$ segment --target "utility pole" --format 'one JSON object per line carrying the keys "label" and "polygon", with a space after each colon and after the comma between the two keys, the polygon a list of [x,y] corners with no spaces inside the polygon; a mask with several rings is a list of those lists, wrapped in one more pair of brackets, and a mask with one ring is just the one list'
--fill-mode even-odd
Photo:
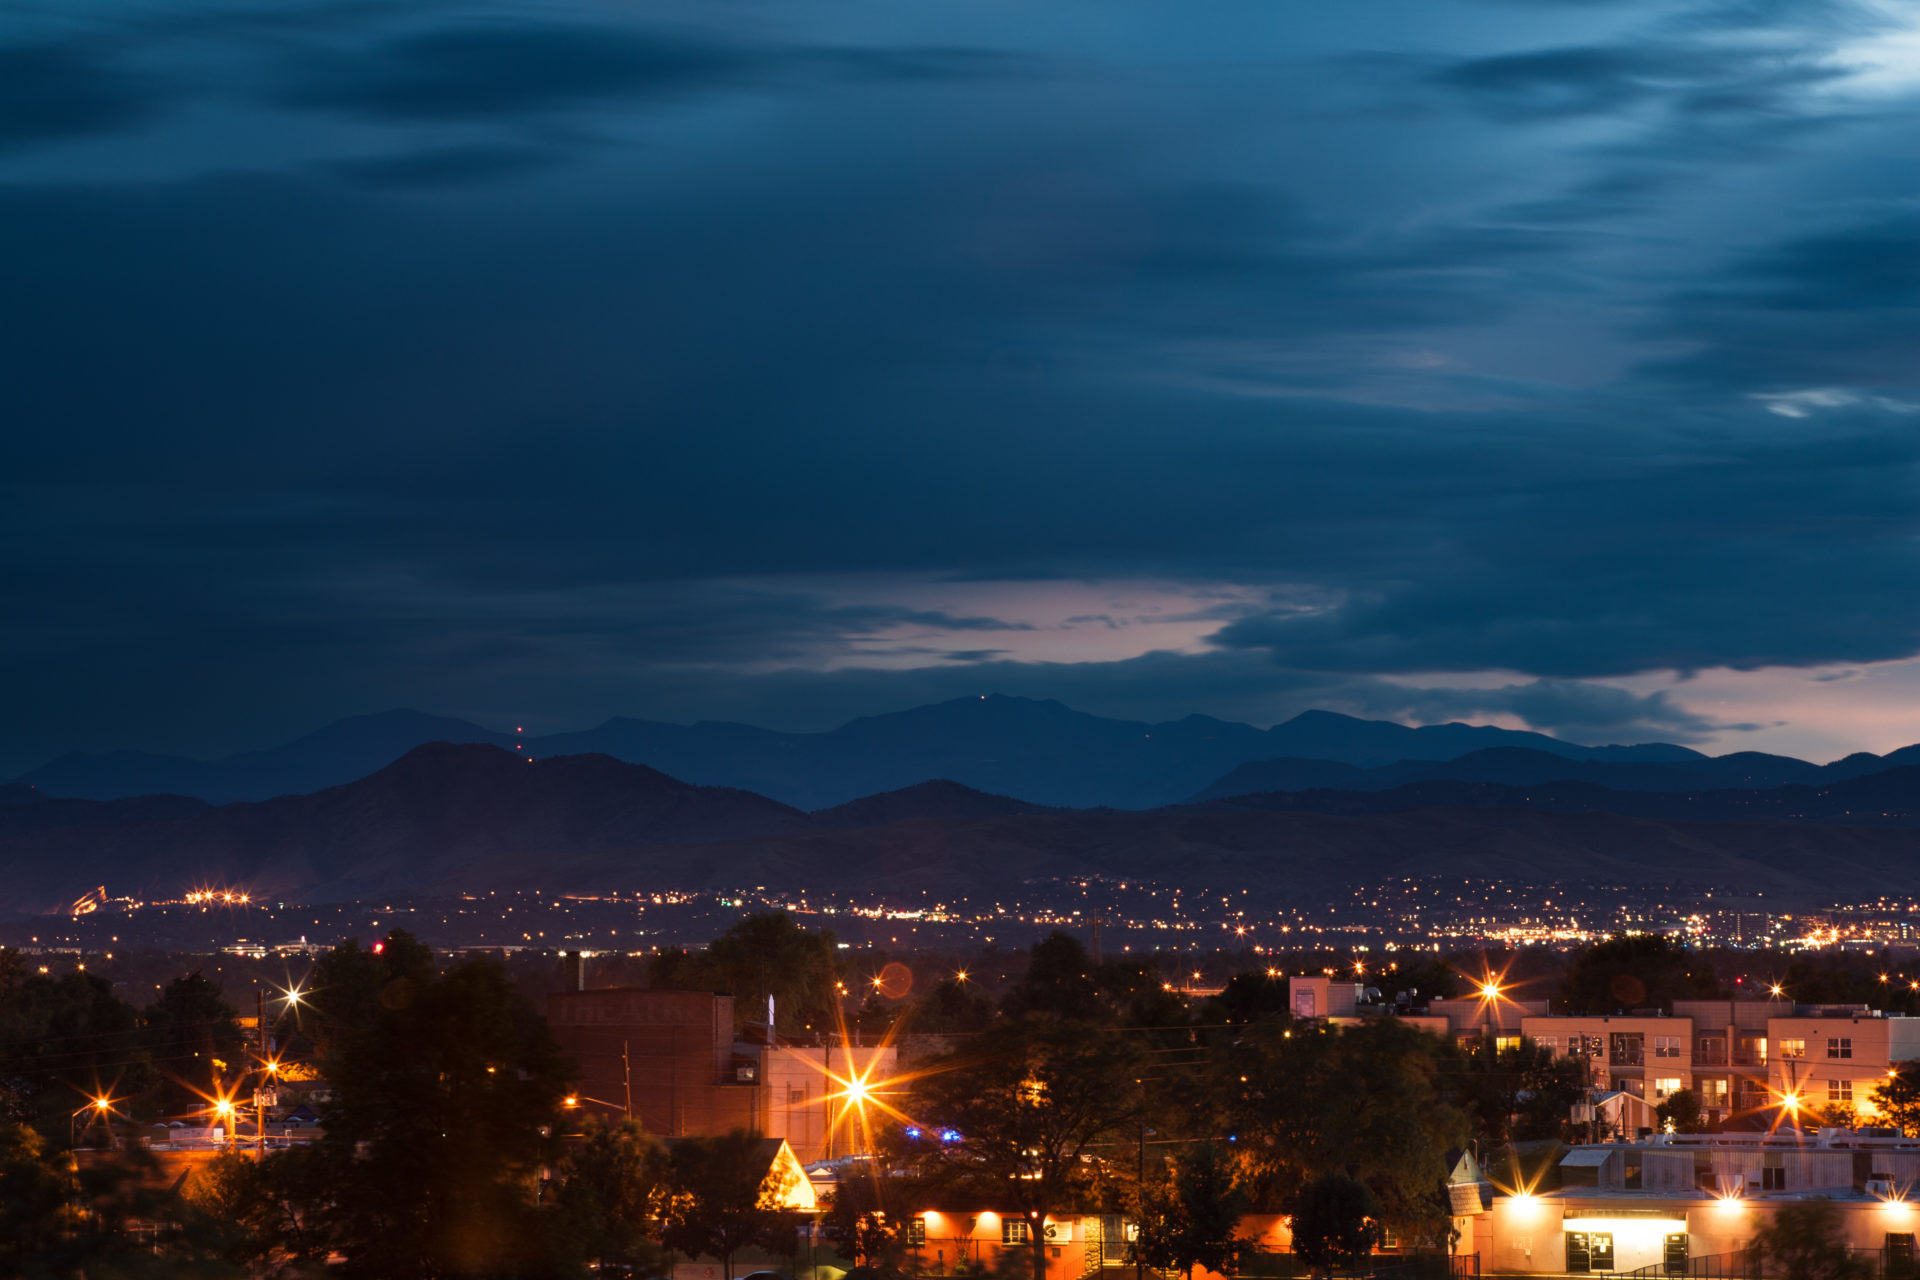
{"label": "utility pole", "polygon": [[623,1040],[622,1056],[623,1070],[624,1109],[627,1120],[632,1121],[632,1110],[630,1064],[630,1040]]}
{"label": "utility pole", "polygon": [[264,1161],[266,1150],[266,1134],[265,1129],[267,1085],[272,1076],[265,1065],[269,1062],[266,1011],[266,999],[263,990],[256,990],[257,1008],[256,1028],[258,1053],[262,1064],[261,1078],[256,1087],[255,1098],[256,1108],[256,1162]]}
{"label": "utility pole", "polygon": [[[1146,1147],[1149,1130],[1147,1120],[1143,1117],[1140,1123],[1137,1172],[1137,1194],[1144,1204],[1146,1169]],[[1139,1224],[1136,1224],[1136,1238],[1133,1249],[1136,1261],[1136,1280],[1144,1280],[1144,1263],[1139,1249],[1138,1232]],[[1122,1230],[1124,1235],[1124,1224]]]}

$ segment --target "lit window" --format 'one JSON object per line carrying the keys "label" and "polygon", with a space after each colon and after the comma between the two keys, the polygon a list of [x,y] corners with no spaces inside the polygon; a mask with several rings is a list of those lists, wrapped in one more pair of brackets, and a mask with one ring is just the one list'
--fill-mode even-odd
{"label": "lit window", "polygon": [[1851,1105],[1853,1101],[1853,1080],[1829,1080],[1827,1085],[1828,1104],[1838,1104]]}
{"label": "lit window", "polygon": [[903,1242],[910,1247],[923,1246],[926,1242],[927,1233],[925,1217],[915,1216],[907,1219],[903,1225]]}
{"label": "lit window", "polygon": [[1805,1038],[1781,1038],[1778,1042],[1779,1057],[1783,1059],[1800,1059],[1805,1057],[1806,1043]]}
{"label": "lit window", "polygon": [[1829,1038],[1827,1042],[1827,1058],[1832,1059],[1851,1059],[1853,1055],[1851,1038]]}
{"label": "lit window", "polygon": [[1682,1085],[1681,1079],[1677,1077],[1658,1077],[1653,1080],[1654,1096],[1656,1100],[1668,1098],[1681,1089]]}
{"label": "lit window", "polygon": [[1002,1219],[1002,1246],[1023,1245],[1030,1241],[1029,1225],[1024,1218],[1008,1216]]}
{"label": "lit window", "polygon": [[1495,1038],[1495,1047],[1497,1052],[1504,1053],[1518,1050],[1521,1045],[1521,1037],[1517,1035],[1502,1035]]}

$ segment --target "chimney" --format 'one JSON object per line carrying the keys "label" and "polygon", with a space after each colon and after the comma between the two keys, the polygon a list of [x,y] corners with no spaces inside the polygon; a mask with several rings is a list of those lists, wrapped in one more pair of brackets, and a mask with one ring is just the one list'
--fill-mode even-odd
{"label": "chimney", "polygon": [[563,989],[569,991],[585,991],[585,952],[574,950],[562,952],[563,966]]}

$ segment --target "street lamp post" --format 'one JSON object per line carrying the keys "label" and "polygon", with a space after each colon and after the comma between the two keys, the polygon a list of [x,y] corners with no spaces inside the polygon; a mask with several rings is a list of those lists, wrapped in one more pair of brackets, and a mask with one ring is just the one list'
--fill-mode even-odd
{"label": "street lamp post", "polygon": [[630,1103],[626,1106],[585,1095],[571,1094],[564,1098],[562,1104],[565,1109],[578,1109],[582,1103],[592,1103],[623,1113],[629,1120],[631,1116]]}

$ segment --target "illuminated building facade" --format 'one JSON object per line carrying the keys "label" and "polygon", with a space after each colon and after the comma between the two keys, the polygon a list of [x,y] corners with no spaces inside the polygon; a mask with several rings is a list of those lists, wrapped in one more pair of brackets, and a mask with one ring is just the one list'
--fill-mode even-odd
{"label": "illuminated building facade", "polygon": [[1349,1024],[1369,1017],[1394,1016],[1420,1028],[1467,1043],[1489,1035],[1503,1048],[1527,1039],[1586,1064],[1588,1083],[1597,1090],[1627,1095],[1654,1107],[1684,1088],[1697,1095],[1706,1121],[1723,1122],[1779,1111],[1813,1122],[1826,1115],[1870,1122],[1877,1114],[1871,1094],[1899,1062],[1920,1060],[1920,1017],[1888,1016],[1861,1005],[1798,1006],[1788,1000],[1675,1000],[1670,1014],[1644,1010],[1603,1015],[1548,1014],[1545,1001],[1518,1001],[1501,992],[1428,1002],[1423,1012],[1404,1012],[1367,1000],[1368,992],[1358,983],[1315,976],[1289,978],[1290,1006],[1296,1017],[1318,1017]]}
{"label": "illuminated building facade", "polygon": [[560,1046],[579,1064],[578,1105],[602,1116],[629,1114],[650,1133],[666,1138],[719,1135],[738,1129],[785,1141],[803,1164],[861,1150],[864,1136],[847,1094],[848,1082],[883,1079],[895,1073],[897,1055],[893,1046],[797,1045],[768,1035],[764,1025],[750,1025],[744,1034],[736,1034],[733,996],[715,993],[632,988],[561,991],[548,996],[548,1022]]}
{"label": "illuminated building facade", "polygon": [[1818,1135],[1669,1135],[1646,1142],[1575,1147],[1560,1160],[1558,1190],[1531,1192],[1521,1186],[1496,1194],[1490,1211],[1474,1217],[1458,1249],[1481,1254],[1482,1269],[1492,1273],[1596,1274],[1658,1268],[1669,1274],[1702,1273],[1701,1259],[1742,1254],[1769,1216],[1785,1204],[1818,1197],[1835,1205],[1849,1246],[1911,1261],[1920,1213],[1907,1199],[1920,1175],[1920,1145],[1910,1140],[1826,1129]]}

